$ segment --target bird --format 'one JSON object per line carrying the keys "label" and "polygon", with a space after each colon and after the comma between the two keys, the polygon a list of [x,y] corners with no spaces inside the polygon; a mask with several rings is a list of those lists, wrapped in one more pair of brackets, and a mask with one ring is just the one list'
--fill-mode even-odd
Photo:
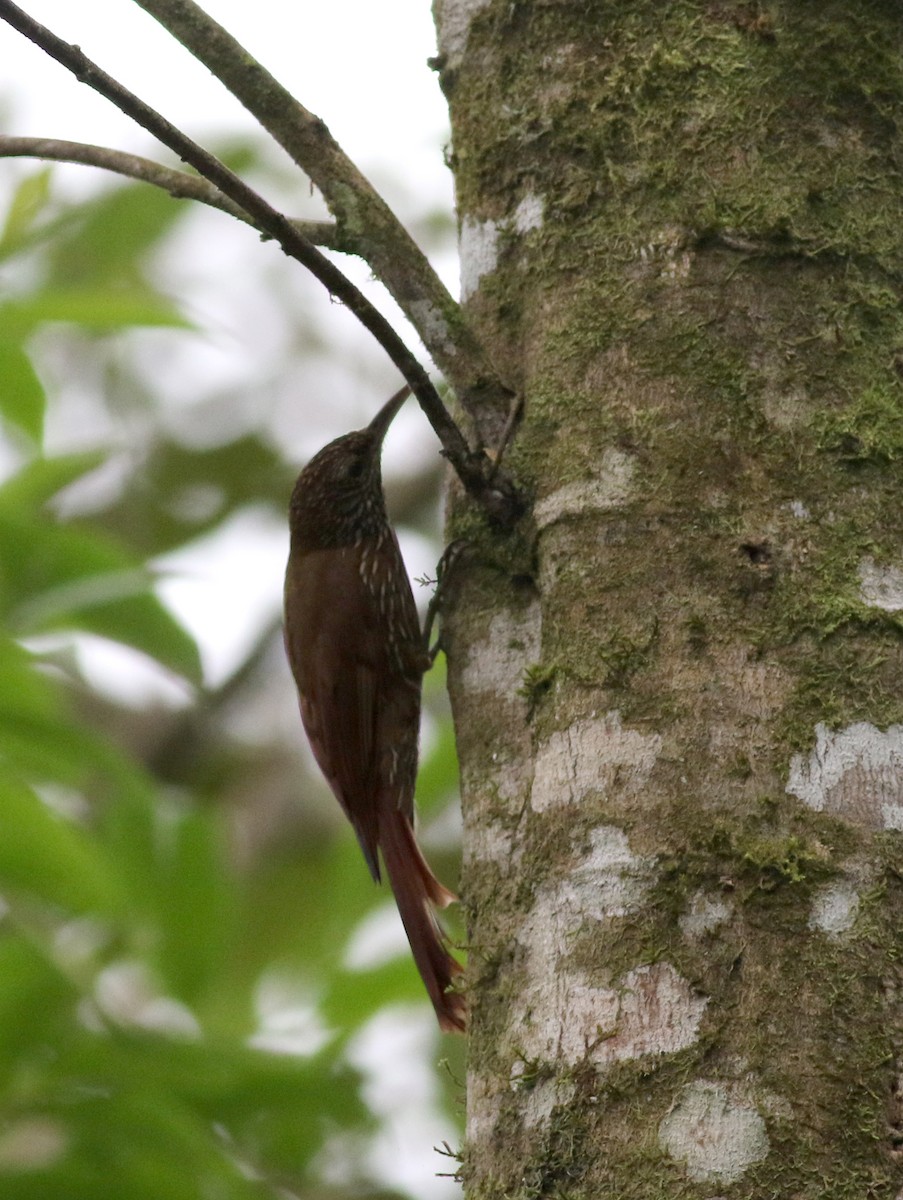
{"label": "bird", "polygon": [[413,595],[396,536],[388,520],[381,476],[381,448],[386,432],[411,390],[407,385],[390,398],[366,427],[336,438],[318,452],[296,478],[289,506],[290,545],[284,593],[286,652],[297,689],[302,723],[316,762],[354,830],[373,880],[381,881],[380,853],[419,973],[444,1032],[464,1032],[466,1019],[465,996],[452,987],[462,971],[433,912],[458,899],[434,875],[417,844],[414,831],[414,795],[417,770],[422,678],[430,663]]}

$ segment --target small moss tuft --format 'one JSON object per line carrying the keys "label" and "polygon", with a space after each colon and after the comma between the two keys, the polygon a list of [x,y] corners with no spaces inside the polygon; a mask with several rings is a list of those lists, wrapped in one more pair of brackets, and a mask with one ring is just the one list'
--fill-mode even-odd
{"label": "small moss tuft", "polygon": [[550,665],[534,664],[525,669],[523,676],[523,683],[516,693],[528,702],[531,717],[535,708],[550,690],[557,674],[557,667],[554,663]]}
{"label": "small moss tuft", "polygon": [[833,871],[828,850],[818,843],[806,841],[795,835],[783,837],[762,837],[749,840],[743,852],[743,861],[759,873],[759,887],[765,890],[771,890],[784,884],[801,884],[830,875]]}
{"label": "small moss tuft", "polygon": [[892,386],[874,386],[865,390],[858,399],[838,412],[825,413],[816,418],[815,425],[819,448],[833,453],[850,466],[883,465],[899,460],[903,455],[903,400],[899,388]]}

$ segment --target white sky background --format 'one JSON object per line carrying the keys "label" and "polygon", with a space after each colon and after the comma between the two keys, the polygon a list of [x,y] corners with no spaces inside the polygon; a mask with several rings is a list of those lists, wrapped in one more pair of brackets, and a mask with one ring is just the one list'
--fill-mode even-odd
{"label": "white sky background", "polygon": [[[329,4],[279,0],[206,0],[205,9],[232,32],[303,104],[325,120],[332,133],[408,226],[437,210],[452,211],[452,182],[441,155],[447,136],[447,114],[436,76],[425,64],[436,45],[428,0],[329,0]],[[173,405],[172,421],[190,430],[197,390],[245,382],[251,390],[267,344],[287,335],[278,314],[267,310],[267,296],[254,293],[244,265],[261,252],[256,235],[219,216],[205,214],[202,240],[192,217],[165,261],[163,288],[185,306],[200,332],[191,335],[153,331],[136,335],[137,353],[149,355]],[[23,7],[202,143],[258,128],[237,101],[131,0],[19,0]],[[286,528],[251,512],[203,546],[179,556],[161,592],[200,642],[209,684],[217,684],[241,660],[263,622],[278,610],[287,544]],[[304,321],[335,344],[311,361],[305,378],[277,383],[268,398],[267,417],[300,465],[324,441],[364,423],[398,385],[397,371],[350,316],[322,296],[303,288],[298,302]],[[0,22],[0,129],[12,135],[35,135],[98,143],[172,162],[151,137],[7,26]],[[430,1122],[427,1077],[398,1071],[397,1053],[376,1030],[359,1045],[360,1064],[377,1078],[399,1081],[417,1109],[417,1122],[405,1118],[401,1105],[390,1111],[374,1170],[386,1184],[436,1198],[459,1194],[457,1185],[434,1177],[448,1165],[431,1147],[455,1134],[438,1115]],[[99,647],[85,659],[87,667],[123,700],[167,695],[159,675],[144,674],[130,657],[126,670],[118,651]],[[412,401],[390,431],[385,456],[387,474],[438,450],[431,432]],[[56,166],[56,191],[82,197],[110,180],[91,168]],[[404,332],[397,310],[360,264],[340,257],[340,264]],[[402,544],[412,576],[432,571],[433,548],[409,539]],[[37,167],[26,160],[0,160],[0,206],[16,180]],[[302,182],[294,215],[321,216]],[[456,294],[458,269],[450,256],[434,264]],[[80,383],[63,392],[60,410],[77,412]],[[67,445],[74,438],[71,424],[56,437]],[[206,407],[199,420],[215,420],[215,410]],[[297,273],[297,265],[284,260],[283,270]]]}

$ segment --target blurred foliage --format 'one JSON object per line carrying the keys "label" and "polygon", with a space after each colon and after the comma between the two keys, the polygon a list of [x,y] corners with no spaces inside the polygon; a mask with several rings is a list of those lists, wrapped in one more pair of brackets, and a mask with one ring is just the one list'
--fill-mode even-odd
{"label": "blurred foliage", "polygon": [[[81,204],[55,205],[48,170],[36,170],[19,183],[0,225],[0,268],[9,273],[0,312],[0,402],[6,469],[0,490],[0,1191],[5,1200],[45,1197],[183,1200],[327,1195],[319,1166],[338,1134],[362,1144],[376,1125],[346,1054],[350,1040],[384,1005],[425,1001],[414,968],[405,956],[354,973],[343,966],[343,950],[357,924],[388,896],[373,889],[351,836],[318,813],[308,820],[299,802],[299,757],[287,748],[241,742],[221,716],[226,701],[251,704],[280,633],[269,629],[219,693],[203,689],[198,647],[156,595],[153,559],[209,533],[249,504],[283,506],[294,475],[264,431],[242,432],[217,446],[187,447],[156,423],[149,388],[146,444],[131,448],[134,467],[87,512],[60,502],[115,456],[113,441],[79,453],[55,453],[44,446],[44,417],[61,399],[45,395],[34,334],[76,335],[98,352],[122,330],[152,326],[189,328],[177,305],[154,287],[148,265],[185,210],[149,188],[125,185]],[[47,643],[47,634],[91,634],[132,648],[185,681],[194,700],[179,710],[126,712],[92,690],[64,642]],[[422,769],[420,801],[428,810],[448,801],[455,772],[453,740],[446,720]],[[237,839],[237,815],[251,823],[264,761],[290,796],[291,815]],[[307,1029],[307,1050],[289,1056],[254,1046],[291,1020]],[[282,988],[286,998],[274,1015],[264,999]],[[235,791],[251,795],[250,813],[234,800]],[[361,1188],[362,1165],[349,1172]]]}

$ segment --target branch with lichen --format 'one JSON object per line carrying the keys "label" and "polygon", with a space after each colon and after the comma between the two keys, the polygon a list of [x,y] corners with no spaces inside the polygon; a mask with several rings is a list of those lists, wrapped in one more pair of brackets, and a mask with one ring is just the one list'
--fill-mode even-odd
{"label": "branch with lichen", "polygon": [[337,143],[322,120],[306,108],[193,0],[135,0],[218,78],[297,163],[319,189],[336,223],[342,243],[365,259],[413,325],[433,359],[464,404],[486,404],[502,415],[509,410],[511,395],[485,357],[460,310],[419,248],[381,197]]}
{"label": "branch with lichen", "polygon": [[[254,220],[252,216],[205,178],[163,165],[147,158],[112,148],[60,139],[0,136],[0,157],[28,157],[95,167],[160,188],[176,199],[189,199],[217,209],[259,230],[265,236],[269,236]],[[330,222],[303,221],[295,219],[291,223],[303,236],[316,245],[335,250],[344,249],[339,245],[335,225]]]}
{"label": "branch with lichen", "polygon": [[9,0],[0,0],[0,16],[91,88],[107,98],[191,166],[252,218],[254,225],[275,240],[286,254],[302,264],[341,301],[376,339],[407,381],[443,446],[443,451],[469,493],[499,522],[511,525],[522,509],[522,500],[516,488],[481,449],[472,450],[440,399],[426,371],[381,313],[290,221],[223,164],[95,64],[77,47],[63,41]]}

